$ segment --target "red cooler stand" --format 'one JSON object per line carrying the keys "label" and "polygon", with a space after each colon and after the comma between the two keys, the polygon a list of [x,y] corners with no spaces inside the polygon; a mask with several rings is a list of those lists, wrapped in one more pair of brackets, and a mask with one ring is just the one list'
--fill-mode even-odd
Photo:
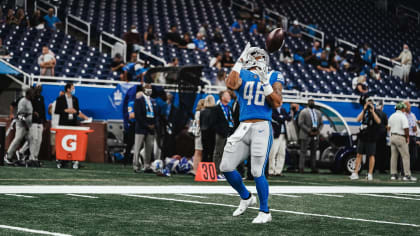
{"label": "red cooler stand", "polygon": [[55,142],[56,146],[56,160],[75,161],[86,161],[86,155],[88,139],[88,133],[95,132],[88,127],[70,126],[59,126],[55,128],[50,129],[56,132],[56,138]]}

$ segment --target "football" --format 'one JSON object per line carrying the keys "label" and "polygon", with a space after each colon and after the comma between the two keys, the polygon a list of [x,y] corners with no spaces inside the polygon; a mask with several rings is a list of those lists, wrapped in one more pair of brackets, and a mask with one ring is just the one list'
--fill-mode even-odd
{"label": "football", "polygon": [[276,28],[267,35],[266,40],[266,48],[269,53],[273,53],[273,52],[277,51],[283,46],[285,38],[285,34],[282,28]]}

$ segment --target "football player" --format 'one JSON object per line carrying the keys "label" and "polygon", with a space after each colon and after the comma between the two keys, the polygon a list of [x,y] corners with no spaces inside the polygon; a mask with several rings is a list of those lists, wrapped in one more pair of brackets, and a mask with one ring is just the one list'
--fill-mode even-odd
{"label": "football player", "polygon": [[269,57],[266,51],[260,48],[252,47],[248,43],[226,80],[227,87],[237,92],[240,110],[240,124],[234,133],[228,139],[224,151],[220,168],[230,185],[239,193],[241,200],[238,208],[233,212],[233,216],[238,216],[244,213],[249,206],[256,204],[256,197],[249,192],[243,183],[242,178],[235,168],[249,156],[251,157],[251,172],[254,177],[258,194],[260,205],[259,214],[251,223],[266,223],[271,221],[272,217],[268,207],[268,198],[269,194],[268,183],[264,173],[272,142],[272,129],[271,125],[272,113],[272,108],[276,108],[280,106],[282,101],[282,88],[284,83],[284,79],[280,72],[274,71],[268,73]]}

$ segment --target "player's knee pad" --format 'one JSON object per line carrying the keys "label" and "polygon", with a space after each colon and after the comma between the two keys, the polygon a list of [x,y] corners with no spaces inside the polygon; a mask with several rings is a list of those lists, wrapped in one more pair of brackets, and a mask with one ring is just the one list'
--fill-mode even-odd
{"label": "player's knee pad", "polygon": [[259,169],[251,167],[251,173],[254,178],[258,178],[258,177],[262,176],[263,172],[263,170],[261,169]]}

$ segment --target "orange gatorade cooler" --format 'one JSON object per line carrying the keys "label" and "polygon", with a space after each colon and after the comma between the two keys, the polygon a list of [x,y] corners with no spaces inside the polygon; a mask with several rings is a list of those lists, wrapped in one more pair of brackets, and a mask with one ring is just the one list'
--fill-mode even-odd
{"label": "orange gatorade cooler", "polygon": [[56,138],[55,142],[56,146],[56,160],[77,161],[85,161],[86,157],[87,146],[88,138],[88,133],[95,132],[88,127],[68,126],[58,126],[50,130],[56,131]]}

